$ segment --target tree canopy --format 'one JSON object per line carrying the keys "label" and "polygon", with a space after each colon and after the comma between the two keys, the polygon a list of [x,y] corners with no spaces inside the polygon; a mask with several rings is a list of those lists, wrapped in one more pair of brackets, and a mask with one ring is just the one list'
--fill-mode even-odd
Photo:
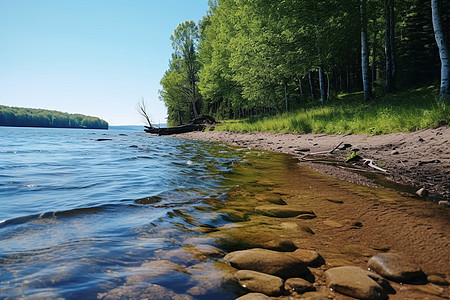
{"label": "tree canopy", "polygon": [[[210,2],[210,9],[197,26],[193,21],[180,24],[171,38],[174,51],[170,65],[162,80],[161,98],[168,107],[169,123],[183,123],[200,113],[213,115],[218,118],[242,118],[257,114],[272,114],[307,106],[315,99],[314,95],[320,95],[322,103],[331,100],[339,93],[365,90],[367,99],[371,98],[370,90],[374,87],[384,87],[381,93],[391,93],[398,89],[438,82],[441,74],[438,48],[433,33],[430,0],[358,0],[302,0],[280,1],[258,0],[219,0]],[[433,0],[438,3],[442,30],[441,41],[449,42],[450,2]]]}
{"label": "tree canopy", "polygon": [[0,104],[0,126],[31,127],[45,127],[68,128],[78,128],[101,129],[108,129],[108,123],[105,121],[96,117],[93,117],[80,114],[70,114],[52,110],[25,108],[2,106]]}

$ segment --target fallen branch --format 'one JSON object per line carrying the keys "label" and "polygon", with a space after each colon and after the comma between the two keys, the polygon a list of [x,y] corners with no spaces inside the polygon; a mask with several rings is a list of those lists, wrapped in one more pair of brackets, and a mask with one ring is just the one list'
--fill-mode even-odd
{"label": "fallen branch", "polygon": [[364,159],[364,164],[370,167],[380,171],[383,172],[387,173],[387,170],[381,168],[373,164],[373,161],[369,159]]}
{"label": "fallen branch", "polygon": [[331,154],[344,142],[340,142],[338,145],[331,150],[325,151],[323,151],[311,153],[306,154],[304,157],[307,156],[311,155],[324,154]]}

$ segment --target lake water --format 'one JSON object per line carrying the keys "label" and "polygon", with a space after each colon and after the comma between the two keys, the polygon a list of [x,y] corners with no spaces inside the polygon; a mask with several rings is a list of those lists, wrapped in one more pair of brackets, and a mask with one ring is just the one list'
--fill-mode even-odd
{"label": "lake water", "polygon": [[[205,204],[201,210],[196,207],[212,197],[219,199],[230,186],[225,175],[230,172],[235,164],[243,161],[245,153],[229,147],[179,139],[153,136],[143,133],[142,127],[114,127],[106,131],[98,130],[0,127],[0,298],[78,298],[93,299],[104,297],[111,289],[116,291],[115,297],[129,297],[131,288],[135,297],[151,293],[155,299],[170,299],[200,284],[192,272],[179,272],[172,267],[166,268],[170,262],[179,263],[186,267],[198,263],[194,259],[187,263],[178,255],[167,255],[191,244],[190,238],[197,238],[202,233],[188,229],[200,224],[203,228],[226,225],[229,220],[221,214],[215,214]],[[236,293],[225,287],[191,295],[197,299],[234,299]],[[202,259],[203,263],[215,263],[213,259]],[[153,263],[162,260],[167,266],[158,265]]]}

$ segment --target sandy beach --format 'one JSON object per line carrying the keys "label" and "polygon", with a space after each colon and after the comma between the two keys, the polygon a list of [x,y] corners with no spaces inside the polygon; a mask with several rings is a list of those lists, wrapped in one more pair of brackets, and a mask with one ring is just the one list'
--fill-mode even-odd
{"label": "sandy beach", "polygon": [[[214,142],[221,142],[242,147],[280,152],[307,158],[318,152],[330,151],[341,144],[333,153],[321,154],[328,158],[344,161],[352,150],[357,150],[361,159],[357,164],[363,165],[364,159],[372,160],[374,165],[386,170],[385,178],[397,183],[405,184],[416,190],[424,188],[429,192],[429,198],[437,201],[450,199],[450,127],[446,126],[433,129],[427,129],[409,133],[396,133],[384,135],[351,134],[343,135],[309,134],[255,133],[243,133],[219,131],[194,132],[176,135],[175,137]],[[355,172],[321,163],[315,163],[305,160],[300,160],[301,164],[308,166],[320,172],[339,179],[374,187],[377,183],[370,179]],[[376,171],[376,169],[365,167],[370,171]]]}

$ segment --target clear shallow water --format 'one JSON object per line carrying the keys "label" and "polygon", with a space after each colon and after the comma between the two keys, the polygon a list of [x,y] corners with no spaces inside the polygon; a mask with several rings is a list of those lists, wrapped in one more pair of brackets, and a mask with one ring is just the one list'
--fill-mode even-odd
{"label": "clear shallow water", "polygon": [[[158,254],[185,246],[190,233],[183,227],[191,226],[188,215],[194,215],[206,225],[220,226],[225,221],[207,211],[197,210],[193,207],[205,198],[224,193],[224,173],[231,170],[235,162],[241,160],[243,153],[228,147],[170,138],[155,137],[142,133],[141,128],[112,128],[108,131],[96,130],[0,127],[0,298],[35,297],[39,298],[52,297],[96,299],[99,294],[123,285],[127,278],[142,271],[141,265],[157,258]],[[184,292],[196,283],[184,273],[157,279],[157,284],[177,292]],[[234,299],[232,292],[218,290],[198,298]],[[154,201],[135,201],[147,197]]]}

